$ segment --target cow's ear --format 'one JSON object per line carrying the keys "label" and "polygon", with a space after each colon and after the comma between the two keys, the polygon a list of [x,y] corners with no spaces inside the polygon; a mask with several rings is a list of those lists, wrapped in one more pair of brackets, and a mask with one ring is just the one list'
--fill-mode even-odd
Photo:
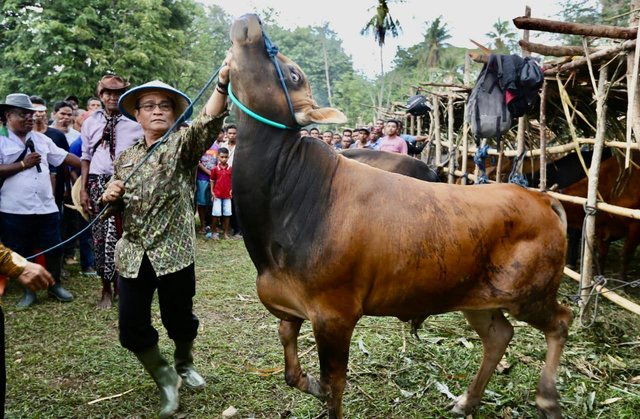
{"label": "cow's ear", "polygon": [[315,123],[334,124],[347,123],[347,117],[340,111],[336,109],[327,107],[327,108],[313,108],[303,112],[296,112],[296,119],[299,125],[303,126],[313,122]]}

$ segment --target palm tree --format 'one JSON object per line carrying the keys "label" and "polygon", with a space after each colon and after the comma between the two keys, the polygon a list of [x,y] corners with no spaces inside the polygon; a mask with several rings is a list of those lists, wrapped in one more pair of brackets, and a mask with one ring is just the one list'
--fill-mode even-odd
{"label": "palm tree", "polygon": [[398,20],[394,20],[390,14],[387,0],[378,0],[378,4],[376,8],[376,12],[361,31],[361,35],[367,35],[373,33],[374,38],[380,48],[381,86],[379,101],[379,106],[382,105],[384,90],[384,66],[382,53],[387,33],[388,31],[393,37],[397,37],[399,33],[402,29]]}
{"label": "palm tree", "polygon": [[494,30],[485,34],[492,40],[494,50],[499,53],[508,53],[516,51],[516,43],[517,35],[509,26],[509,22],[498,19],[493,25]]}
{"label": "palm tree", "polygon": [[432,68],[437,66],[439,62],[442,48],[446,46],[445,41],[451,37],[447,23],[442,22],[442,16],[438,16],[430,25],[428,21],[426,24],[428,27],[422,42],[422,46],[418,61],[420,68]]}

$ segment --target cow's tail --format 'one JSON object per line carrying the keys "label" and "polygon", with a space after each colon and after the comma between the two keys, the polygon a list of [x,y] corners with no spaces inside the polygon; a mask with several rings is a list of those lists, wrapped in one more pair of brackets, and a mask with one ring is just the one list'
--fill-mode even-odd
{"label": "cow's tail", "polygon": [[552,210],[557,214],[561,221],[566,232],[567,224],[567,220],[565,211],[561,203],[556,199],[552,197],[549,197]]}

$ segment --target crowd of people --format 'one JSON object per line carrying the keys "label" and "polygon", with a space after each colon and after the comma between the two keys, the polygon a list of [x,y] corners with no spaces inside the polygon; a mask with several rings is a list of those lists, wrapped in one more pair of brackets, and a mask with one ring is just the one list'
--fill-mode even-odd
{"label": "crowd of people", "polygon": [[309,129],[305,128],[300,130],[301,137],[309,136],[315,138],[324,142],[336,150],[357,149],[368,149],[414,155],[420,154],[428,142],[428,137],[423,135],[413,135],[402,133],[403,127],[402,122],[396,119],[390,119],[386,121],[378,118],[372,127],[366,126],[354,129],[346,128],[342,129],[342,134],[328,130],[321,132],[317,126]]}
{"label": "crowd of people", "polygon": [[[61,285],[68,265],[79,264],[82,275],[100,278],[101,291],[97,307],[110,308],[118,296],[120,340],[122,346],[133,352],[156,382],[161,394],[161,418],[176,412],[180,383],[199,389],[206,383],[193,367],[192,348],[199,322],[192,310],[192,299],[195,294],[194,248],[196,233],[210,240],[242,239],[242,233],[235,216],[232,185],[233,168],[238,127],[233,124],[221,125],[226,116],[227,71],[221,71],[219,83],[200,115],[190,122],[191,102],[185,94],[157,80],[132,88],[124,78],[114,74],[106,74],[97,83],[95,96],[88,99],[84,110],[75,94],[50,106],[40,97],[17,93],[9,94],[0,106],[0,239],[6,248],[0,246],[0,273],[18,279],[24,291],[17,305],[22,310],[37,302],[36,290],[46,288],[50,296],[62,302],[71,302],[75,297]],[[402,122],[393,120],[378,120],[373,127],[346,128],[340,133],[313,128],[300,130],[300,135],[315,138],[338,150],[362,148],[407,154],[419,154],[427,137],[402,135]],[[151,324],[151,301],[157,289],[163,323],[175,345],[175,369],[162,357],[157,345],[158,334]],[[40,268],[23,258],[44,251]],[[195,230],[194,203],[201,229]],[[62,247],[57,245],[85,230]],[[181,126],[174,133],[168,131],[174,125]],[[0,386],[0,399],[4,396],[2,379]],[[152,151],[157,156],[147,158]]]}

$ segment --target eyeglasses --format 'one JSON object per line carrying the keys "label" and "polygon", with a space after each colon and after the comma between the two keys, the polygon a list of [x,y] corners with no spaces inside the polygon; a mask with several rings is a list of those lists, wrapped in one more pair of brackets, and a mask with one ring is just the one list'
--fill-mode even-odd
{"label": "eyeglasses", "polygon": [[163,101],[165,102],[156,103],[152,102],[145,103],[138,106],[137,107],[138,110],[143,110],[146,112],[152,112],[157,106],[161,111],[165,112],[173,110],[174,107],[172,103],[167,101]]}
{"label": "eyeglasses", "polygon": [[17,117],[17,118],[22,119],[30,119],[33,117],[34,113],[33,111],[15,111],[9,112]]}

